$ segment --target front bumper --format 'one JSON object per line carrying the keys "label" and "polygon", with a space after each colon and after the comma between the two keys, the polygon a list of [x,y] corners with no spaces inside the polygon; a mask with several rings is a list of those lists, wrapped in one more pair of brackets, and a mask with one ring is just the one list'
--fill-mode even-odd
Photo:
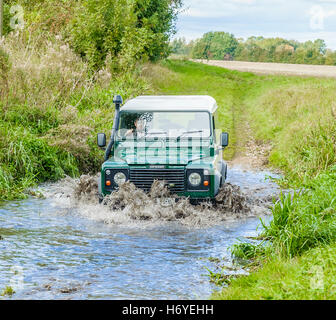
{"label": "front bumper", "polygon": [[[113,175],[117,172],[122,172],[127,175],[127,180],[133,183],[137,187],[147,192],[151,189],[152,184],[155,180],[164,181],[166,186],[170,189],[171,193],[181,197],[188,197],[192,199],[198,199],[215,198],[215,179],[214,175],[204,175],[204,169],[189,169],[179,166],[181,167],[150,168],[152,167],[130,167],[129,169],[121,168],[103,168],[101,177],[102,195],[106,195],[118,189],[118,187],[113,180]],[[200,173],[202,180],[200,185],[196,187],[193,187],[188,180],[189,175],[194,172]],[[108,187],[105,183],[110,180],[110,184]],[[109,175],[105,174],[107,170],[111,171]],[[204,181],[208,181],[208,185],[204,186]]]}

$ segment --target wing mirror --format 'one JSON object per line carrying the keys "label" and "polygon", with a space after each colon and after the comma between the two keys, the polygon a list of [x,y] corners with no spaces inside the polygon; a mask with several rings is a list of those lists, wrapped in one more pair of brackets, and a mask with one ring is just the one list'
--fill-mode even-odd
{"label": "wing mirror", "polygon": [[107,147],[106,146],[106,137],[105,133],[99,133],[97,136],[97,145],[101,148]]}
{"label": "wing mirror", "polygon": [[222,133],[221,136],[221,146],[224,148],[228,146],[229,144],[229,134],[227,133]]}

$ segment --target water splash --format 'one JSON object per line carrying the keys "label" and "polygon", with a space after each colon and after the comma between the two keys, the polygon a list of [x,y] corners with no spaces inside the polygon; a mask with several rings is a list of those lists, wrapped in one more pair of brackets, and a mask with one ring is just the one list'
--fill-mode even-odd
{"label": "water splash", "polygon": [[61,181],[57,186],[53,185],[48,191],[43,193],[46,197],[62,203],[63,206],[73,209],[79,214],[87,218],[103,222],[107,224],[120,225],[150,225],[168,222],[175,222],[188,227],[197,227],[201,228],[216,225],[224,221],[240,219],[268,213],[269,201],[263,201],[259,199],[254,199],[247,194],[243,193],[239,186],[229,183],[225,184],[213,202],[205,202],[197,204],[191,204],[188,198],[180,198],[171,194],[162,181],[154,181],[150,192],[146,193],[142,190],[135,187],[132,183],[128,182],[124,184],[116,191],[105,197],[102,204],[98,204],[98,200],[97,193],[99,176],[82,175],[79,179],[73,179],[67,178]]}

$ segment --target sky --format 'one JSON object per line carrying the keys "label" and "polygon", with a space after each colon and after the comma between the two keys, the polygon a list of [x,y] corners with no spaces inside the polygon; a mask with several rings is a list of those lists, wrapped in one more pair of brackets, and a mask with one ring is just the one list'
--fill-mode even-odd
{"label": "sky", "polygon": [[301,41],[314,40],[319,38],[325,40],[328,47],[336,51],[336,0],[184,0],[184,7],[179,15],[177,23],[177,33],[175,37],[185,37],[188,41],[200,37],[205,33],[209,31],[225,31],[233,34],[238,38],[246,38],[250,36],[279,37]]}

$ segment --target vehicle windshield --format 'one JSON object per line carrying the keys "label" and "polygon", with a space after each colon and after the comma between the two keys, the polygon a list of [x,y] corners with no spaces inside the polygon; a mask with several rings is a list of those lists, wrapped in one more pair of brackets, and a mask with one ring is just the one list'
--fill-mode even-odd
{"label": "vehicle windshield", "polygon": [[120,118],[119,137],[131,137],[135,138],[148,137],[171,137],[176,138],[181,137],[199,137],[206,138],[211,135],[210,120],[210,115],[206,112],[128,112],[124,112],[126,111],[120,113]]}

